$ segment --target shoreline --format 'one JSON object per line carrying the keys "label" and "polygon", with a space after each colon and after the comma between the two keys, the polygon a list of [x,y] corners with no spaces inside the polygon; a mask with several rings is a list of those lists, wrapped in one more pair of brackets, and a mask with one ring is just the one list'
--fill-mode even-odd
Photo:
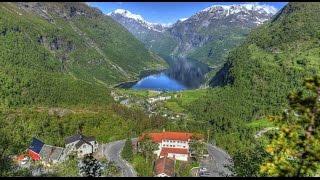
{"label": "shoreline", "polygon": [[167,70],[167,68],[163,69],[156,69],[144,70],[140,71],[138,78],[138,80],[137,80],[122,82],[112,87],[116,88],[119,88],[128,89],[135,85],[138,82],[145,77],[156,74],[163,72]]}

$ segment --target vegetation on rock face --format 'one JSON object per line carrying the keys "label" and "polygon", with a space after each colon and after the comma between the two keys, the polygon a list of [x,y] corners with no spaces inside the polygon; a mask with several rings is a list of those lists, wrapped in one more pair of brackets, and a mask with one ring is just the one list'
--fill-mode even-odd
{"label": "vegetation on rock face", "polygon": [[275,122],[279,129],[271,139],[270,144],[266,147],[266,151],[272,156],[264,162],[261,167],[261,173],[270,176],[320,176],[320,124],[319,120],[320,112],[320,77],[315,77],[306,80],[304,84],[306,88],[310,92],[305,92],[301,91],[292,93],[288,96],[290,107],[281,117],[270,117]]}
{"label": "vegetation on rock face", "polygon": [[32,137],[36,137],[48,144],[64,147],[64,138],[75,133],[79,125],[83,126],[84,134],[93,135],[101,142],[107,142],[126,138],[129,132],[138,135],[146,129],[156,128],[159,124],[153,124],[153,119],[145,115],[142,111],[137,109],[133,110],[123,106],[115,105],[110,95],[109,87],[117,83],[138,77],[139,71],[165,66],[164,61],[144,48],[144,46],[119,24],[95,9],[89,7],[83,3],[56,3],[36,2],[22,3],[0,3],[0,120],[1,124],[0,133],[2,137],[0,143],[1,162],[9,162],[1,165],[1,174],[12,173],[12,167],[8,160],[11,155],[22,153],[28,146]]}
{"label": "vegetation on rock face", "polygon": [[[34,104],[51,105],[102,103],[110,100],[105,87],[127,80],[137,78],[140,70],[164,67],[164,61],[145,49],[142,43],[135,39],[128,31],[108,17],[99,14],[93,15],[97,11],[85,5],[77,3],[41,3],[0,3],[0,14],[0,57],[0,89],[0,105],[8,107]],[[82,11],[84,8],[87,12],[82,15],[72,16],[72,11]],[[64,11],[70,17],[63,19],[62,15],[55,11]],[[46,13],[40,11],[47,8]],[[91,12],[92,17],[87,17]]]}
{"label": "vegetation on rock face", "polygon": [[[316,15],[316,10],[320,8],[320,3],[289,3],[284,9],[280,15],[271,22],[261,26],[252,32],[245,43],[232,51],[228,57],[231,64],[229,71],[231,73],[225,78],[232,77],[232,84],[220,88],[216,88],[211,91],[203,98],[198,99],[190,106],[190,110],[199,121],[202,120],[211,123],[224,132],[230,132],[242,134],[240,139],[244,139],[243,133],[245,128],[241,127],[245,121],[250,121],[255,119],[259,119],[264,116],[270,114],[276,115],[281,113],[283,108],[287,107],[286,98],[286,93],[298,88],[304,78],[319,73],[319,54],[320,50],[319,43],[319,16]],[[298,27],[299,31],[297,33],[295,27]],[[298,63],[302,60],[305,63]],[[282,37],[281,39],[274,37]]]}

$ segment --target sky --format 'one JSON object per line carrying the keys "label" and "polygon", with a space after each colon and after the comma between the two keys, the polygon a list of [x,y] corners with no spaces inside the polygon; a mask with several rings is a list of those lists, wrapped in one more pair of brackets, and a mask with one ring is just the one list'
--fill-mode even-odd
{"label": "sky", "polygon": [[[106,14],[113,11],[117,9],[124,9],[129,11],[134,14],[138,14],[142,16],[146,21],[154,23],[167,24],[171,24],[175,22],[180,19],[187,18],[200,11],[204,9],[213,5],[224,5],[241,4],[241,2],[90,2],[89,4],[90,6],[99,8],[102,12]],[[276,9],[280,9],[288,3],[286,2],[259,2],[259,4],[263,4],[270,5],[276,8]],[[248,3],[247,1],[242,3]]]}

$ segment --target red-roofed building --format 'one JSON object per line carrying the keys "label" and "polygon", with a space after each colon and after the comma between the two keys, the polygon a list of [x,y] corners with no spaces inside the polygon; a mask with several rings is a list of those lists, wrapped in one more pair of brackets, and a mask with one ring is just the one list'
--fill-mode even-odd
{"label": "red-roofed building", "polygon": [[175,167],[175,162],[174,160],[169,158],[164,157],[162,158],[158,158],[155,163],[155,176],[160,177],[172,177],[176,174],[174,173]]}
{"label": "red-roofed building", "polygon": [[150,133],[146,133],[142,134],[143,135],[139,137],[138,142],[142,140],[147,134],[152,140],[152,141],[159,144],[159,150],[153,152],[158,155],[157,156],[161,158],[164,157],[168,157],[183,161],[188,161],[189,155],[189,143],[193,135],[192,133],[180,132],[167,132],[163,131],[165,132]]}

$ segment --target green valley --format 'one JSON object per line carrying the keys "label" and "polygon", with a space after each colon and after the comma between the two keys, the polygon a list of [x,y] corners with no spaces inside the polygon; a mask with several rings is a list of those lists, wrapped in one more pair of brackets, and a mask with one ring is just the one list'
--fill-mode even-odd
{"label": "green valley", "polygon": [[[9,3],[2,2],[0,6],[0,137],[0,176],[30,176],[31,171],[15,168],[12,158],[25,152],[34,136],[47,144],[62,147],[66,145],[66,138],[80,132],[94,138],[99,144],[98,154],[104,156],[101,162],[109,164],[102,176],[161,176],[159,165],[169,163],[162,169],[171,168],[165,173],[175,176],[227,176],[216,173],[230,171],[232,176],[250,177],[273,176],[319,176],[319,144],[320,30],[320,2],[289,2],[276,14],[265,7],[256,11],[250,4],[246,6],[213,6],[197,13],[188,20],[180,21],[168,28],[142,21],[140,16],[125,12],[126,21],[118,22],[112,17],[85,3],[67,2],[23,2]],[[54,176],[68,176],[67,169],[71,168],[69,176],[78,176],[76,160],[72,159],[54,167],[58,169]],[[170,150],[180,147],[185,141],[190,144],[191,150],[187,152],[187,163],[177,159],[185,157],[173,155],[174,162],[170,157]],[[141,138],[144,133],[164,133],[177,138],[177,144],[164,145],[172,139],[162,134],[146,140]],[[187,86],[183,81],[190,78],[179,73],[194,76],[195,82],[204,77],[204,82],[196,88]],[[195,64],[168,56],[179,55],[196,60]],[[173,90],[154,88],[150,85],[175,86]],[[168,152],[162,151],[157,152],[154,138]],[[115,86],[129,81],[128,89]],[[239,20],[235,26],[232,21],[239,18],[250,17],[244,21]],[[222,167],[224,158],[233,163]],[[263,8],[267,10],[265,14],[259,14]]]}

